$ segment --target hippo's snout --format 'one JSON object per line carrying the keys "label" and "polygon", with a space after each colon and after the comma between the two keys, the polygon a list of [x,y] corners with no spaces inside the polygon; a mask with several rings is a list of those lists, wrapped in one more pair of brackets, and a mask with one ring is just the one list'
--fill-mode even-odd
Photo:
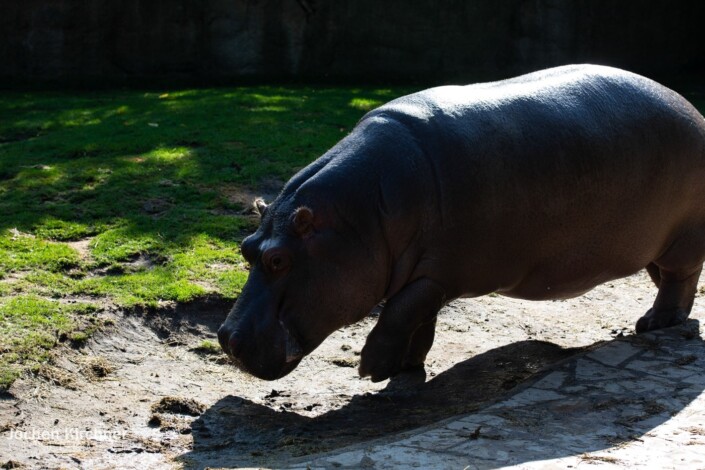
{"label": "hippo's snout", "polygon": [[264,380],[275,380],[286,375],[296,367],[305,354],[304,350],[299,342],[280,321],[277,327],[265,330],[251,331],[246,327],[247,332],[243,332],[243,324],[234,327],[226,322],[218,329],[218,339],[222,349],[233,361],[234,365],[241,370]]}

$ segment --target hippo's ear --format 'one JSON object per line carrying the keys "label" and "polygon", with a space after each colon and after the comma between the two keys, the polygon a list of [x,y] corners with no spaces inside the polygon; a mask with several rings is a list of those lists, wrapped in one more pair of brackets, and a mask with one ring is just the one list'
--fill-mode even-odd
{"label": "hippo's ear", "polygon": [[263,216],[268,206],[262,198],[256,198],[253,202],[253,207],[254,211],[258,214],[260,218]]}
{"label": "hippo's ear", "polygon": [[314,215],[311,209],[305,206],[303,206],[296,209],[293,214],[291,220],[292,227],[294,232],[303,238],[308,238],[314,234]]}

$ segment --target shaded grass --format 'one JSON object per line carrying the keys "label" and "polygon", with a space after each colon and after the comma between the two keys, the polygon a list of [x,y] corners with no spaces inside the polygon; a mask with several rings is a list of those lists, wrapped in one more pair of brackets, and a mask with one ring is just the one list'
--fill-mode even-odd
{"label": "shaded grass", "polygon": [[258,223],[242,213],[247,203],[240,193],[266,187],[270,192],[344,136],[367,110],[411,90],[284,88],[280,86],[164,91],[160,93],[124,91],[73,93],[0,93],[0,278],[2,349],[0,388],[5,387],[23,370],[47,360],[47,352],[62,334],[86,338],[94,327],[80,320],[83,307],[67,307],[66,299],[89,299],[88,306],[116,305],[122,308],[156,308],[163,302],[189,302],[210,294],[235,300],[248,274],[237,243]]}

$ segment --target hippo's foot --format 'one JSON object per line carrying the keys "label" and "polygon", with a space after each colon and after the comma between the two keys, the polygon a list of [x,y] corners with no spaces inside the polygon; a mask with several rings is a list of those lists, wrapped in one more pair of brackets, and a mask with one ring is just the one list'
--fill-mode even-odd
{"label": "hippo's foot", "polygon": [[680,308],[676,308],[668,310],[661,310],[655,311],[653,308],[648,310],[646,314],[639,319],[636,324],[636,332],[637,334],[678,325],[685,323],[689,315],[689,311]]}
{"label": "hippo's foot", "polygon": [[426,357],[433,343],[435,334],[436,315],[431,320],[424,323],[414,332],[402,363],[402,371],[413,371],[419,369],[423,369]]}
{"label": "hippo's foot", "polygon": [[366,343],[361,352],[361,359],[359,369],[359,375],[362,377],[370,377],[372,382],[379,382],[394,376],[398,374],[402,369],[403,362],[408,345],[408,340],[390,335],[384,335],[375,328],[368,337]]}
{"label": "hippo's foot", "polygon": [[370,376],[373,382],[381,381],[394,376],[401,372],[411,372],[424,371],[424,364],[427,354],[433,343],[435,332],[436,316],[424,323],[414,332],[409,340],[398,331],[394,334],[382,333],[382,326],[375,327],[370,334],[362,350],[359,371],[361,377]]}

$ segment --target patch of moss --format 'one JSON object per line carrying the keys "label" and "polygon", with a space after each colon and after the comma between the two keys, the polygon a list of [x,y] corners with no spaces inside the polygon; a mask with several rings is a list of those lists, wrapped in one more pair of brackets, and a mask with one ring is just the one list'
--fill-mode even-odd
{"label": "patch of moss", "polygon": [[203,340],[198,346],[192,349],[196,353],[204,355],[219,355],[223,354],[222,349],[219,344],[213,341],[207,340]]}

